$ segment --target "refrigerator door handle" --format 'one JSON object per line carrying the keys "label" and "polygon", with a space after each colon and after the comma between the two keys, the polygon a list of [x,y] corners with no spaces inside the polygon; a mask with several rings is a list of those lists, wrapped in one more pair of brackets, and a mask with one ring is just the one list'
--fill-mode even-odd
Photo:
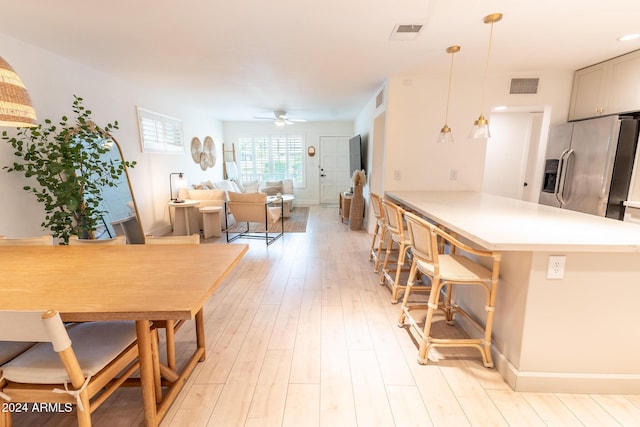
{"label": "refrigerator door handle", "polygon": [[558,183],[556,194],[556,198],[561,205],[561,207],[566,204],[564,197],[564,193],[567,176],[568,163],[569,159],[574,153],[574,149],[566,149],[562,154],[560,158],[559,167]]}

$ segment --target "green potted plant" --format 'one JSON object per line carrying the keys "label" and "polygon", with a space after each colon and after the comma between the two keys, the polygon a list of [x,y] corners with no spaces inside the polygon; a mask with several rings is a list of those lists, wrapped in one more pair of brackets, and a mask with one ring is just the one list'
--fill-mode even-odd
{"label": "green potted plant", "polygon": [[33,193],[38,201],[44,205],[46,219],[41,223],[42,227],[51,231],[52,235],[60,240],[61,244],[66,244],[71,235],[77,235],[83,238],[93,238],[95,230],[100,224],[105,211],[101,208],[102,188],[115,186],[127,167],[133,167],[136,163],[109,159],[103,155],[109,151],[113,142],[110,132],[118,127],[117,120],[100,127],[91,120],[92,112],[83,106],[83,99],[74,95],[73,110],[75,117],[72,121],[64,115],[56,125],[48,119],[34,128],[19,128],[13,137],[4,130],[1,137],[11,145],[17,158],[12,165],[3,167],[9,172],[22,173],[29,180],[36,181],[23,186],[24,190]]}

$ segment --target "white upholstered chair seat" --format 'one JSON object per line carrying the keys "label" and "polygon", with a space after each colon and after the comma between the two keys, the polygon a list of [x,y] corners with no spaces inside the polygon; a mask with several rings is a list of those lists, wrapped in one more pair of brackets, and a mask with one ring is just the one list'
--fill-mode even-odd
{"label": "white upholstered chair seat", "polygon": [[[67,330],[80,366],[85,377],[92,376],[99,372],[126,348],[136,340],[135,322],[91,322],[77,324]],[[67,371],[61,361],[59,356],[48,342],[41,342],[33,346],[8,362],[1,367],[2,373],[7,380],[20,383],[57,384],[62,384],[70,381]]]}
{"label": "white upholstered chair seat", "polygon": [[2,341],[0,344],[0,365],[4,364],[20,354],[34,345],[34,343],[28,342],[22,342]]}
{"label": "white upholstered chair seat", "polygon": [[[462,281],[466,282],[475,281],[490,281],[492,276],[492,271],[478,264],[466,257],[461,255],[444,255],[442,254],[438,257],[441,275],[452,281]],[[416,261],[421,272],[429,274],[434,274],[433,268],[433,264],[419,259]]]}

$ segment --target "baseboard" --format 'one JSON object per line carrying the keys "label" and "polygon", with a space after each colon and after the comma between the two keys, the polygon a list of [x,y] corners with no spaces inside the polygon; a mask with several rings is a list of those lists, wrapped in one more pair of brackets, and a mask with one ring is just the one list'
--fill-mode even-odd
{"label": "baseboard", "polygon": [[[620,374],[604,373],[600,374],[588,373],[522,371],[516,368],[496,347],[492,345],[492,355],[495,367],[505,381],[514,391],[523,392],[577,393],[600,394],[640,394],[640,374]],[[477,329],[461,315],[455,320],[466,333],[475,338],[481,337]]]}
{"label": "baseboard", "polygon": [[501,353],[497,352],[495,360],[496,368],[513,390],[521,392],[581,393],[596,394],[640,394],[640,374],[603,374],[581,373],[541,372],[534,372],[518,371]]}

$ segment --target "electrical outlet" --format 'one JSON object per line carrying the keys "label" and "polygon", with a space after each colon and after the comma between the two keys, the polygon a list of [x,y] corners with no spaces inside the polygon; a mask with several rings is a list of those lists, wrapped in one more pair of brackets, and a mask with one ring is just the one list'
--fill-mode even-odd
{"label": "electrical outlet", "polygon": [[401,171],[399,170],[394,170],[394,180],[399,181],[401,180]]}
{"label": "electrical outlet", "polygon": [[562,255],[553,255],[549,257],[547,275],[547,279],[563,279],[564,275],[566,257]]}
{"label": "electrical outlet", "polygon": [[458,177],[458,171],[454,169],[450,170],[450,180],[452,181],[456,181]]}

